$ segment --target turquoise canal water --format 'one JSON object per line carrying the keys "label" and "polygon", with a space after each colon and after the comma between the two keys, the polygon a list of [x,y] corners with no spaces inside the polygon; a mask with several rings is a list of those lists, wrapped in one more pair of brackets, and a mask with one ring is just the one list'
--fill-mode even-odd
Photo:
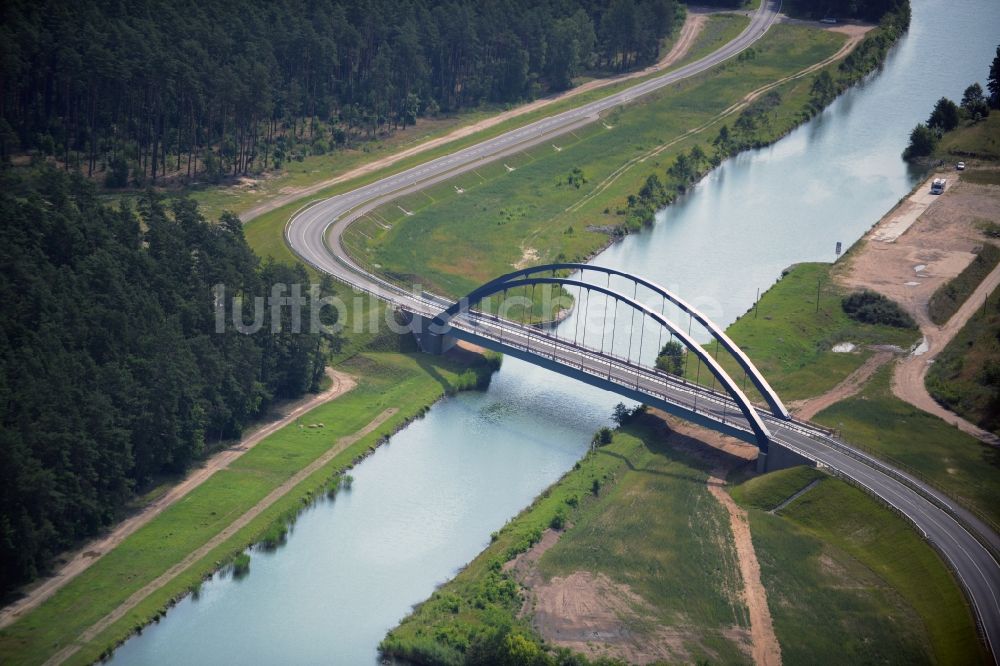
{"label": "turquoise canal water", "polygon": [[[375,664],[377,644],[386,632],[487,545],[489,536],[572,466],[585,450],[594,431],[605,423],[618,398],[508,357],[487,392],[462,394],[442,401],[353,470],[353,488],[304,512],[285,546],[273,553],[251,551],[250,575],[239,581],[221,573],[203,585],[200,596],[183,600],[160,622],[124,644],[114,655],[114,664],[330,663]],[[919,176],[899,159],[911,128],[926,117],[940,95],[958,99],[966,85],[976,80],[983,84],[1000,34],[1000,3],[990,0],[959,2],[914,0],[912,29],[890,56],[883,71],[835,101],[825,112],[772,147],[739,156],[725,163],[678,203],[661,212],[653,229],[608,248],[594,262],[641,274],[677,291],[722,325],[733,321],[790,263],[833,259],[837,240],[848,246],[913,187]],[[574,315],[562,325],[563,333],[576,324]]]}

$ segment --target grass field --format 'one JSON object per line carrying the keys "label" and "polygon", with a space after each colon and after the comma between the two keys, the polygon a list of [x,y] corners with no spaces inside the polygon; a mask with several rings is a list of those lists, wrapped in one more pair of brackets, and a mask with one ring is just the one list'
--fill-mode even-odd
{"label": "grass field", "polygon": [[892,395],[890,385],[890,366],[878,371],[857,396],[835,404],[817,415],[815,421],[839,431],[845,440],[921,476],[954,498],[981,513],[996,525],[1000,523],[1000,451],[982,443],[935,416],[926,413]]}
{"label": "grass field", "polygon": [[963,328],[938,356],[927,374],[926,385],[932,396],[949,409],[987,430],[1000,434],[1000,401],[997,394],[998,370],[1000,366],[1000,294],[994,292],[986,304]]}
{"label": "grass field", "polygon": [[574,518],[574,526],[538,562],[544,577],[563,576],[579,571],[600,573],[638,593],[657,610],[649,620],[657,625],[691,632],[683,641],[692,662],[703,660],[721,663],[739,663],[747,660],[737,645],[723,634],[733,627],[749,627],[749,616],[739,593],[742,584],[726,512],[707,491],[707,465],[672,449],[663,442],[664,433],[640,423],[615,436],[616,445],[632,447],[623,453],[628,465],[618,473],[615,484],[595,502],[587,504]]}
{"label": "grass field", "polygon": [[360,377],[358,388],[302,416],[302,424],[323,423],[323,428],[289,426],[268,437],[225,470],[217,474],[116,547],[27,616],[0,632],[0,662],[7,664],[40,664],[132,595],[195,550],[340,439],[361,429],[390,406],[400,411],[373,432],[350,447],[253,521],[249,526],[151,596],[74,656],[72,663],[92,663],[105,650],[154,617],[169,601],[197,584],[205,576],[281,520],[294,513],[333,476],[444,393],[477,383],[468,366],[450,360],[395,354],[360,355],[340,367]]}
{"label": "grass field", "polygon": [[[936,552],[903,520],[859,489],[815,471],[786,470],[751,479],[733,489],[734,498],[748,506],[752,535],[785,664],[912,663],[974,664],[986,662],[970,612],[955,581]],[[775,515],[766,511],[819,478],[819,482]]]}
{"label": "grass field", "polygon": [[[463,651],[481,635],[506,624],[537,641],[526,621],[515,616],[522,603],[519,594],[491,598],[489,591],[516,584],[500,565],[534,544],[556,515],[562,515],[569,526],[558,543],[544,554],[539,564],[543,575],[550,576],[578,570],[603,573],[618,583],[626,583],[656,609],[649,626],[641,623],[633,631],[652,631],[661,623],[690,631],[685,644],[694,658],[708,658],[725,664],[746,661],[738,646],[722,635],[722,630],[748,625],[746,611],[735,592],[740,580],[725,513],[707,491],[704,464],[666,447],[656,419],[644,416],[615,434],[613,443],[595,450],[495,535],[497,539],[467,567],[419,607],[388,635],[382,646],[395,655],[431,657],[427,663],[459,663]],[[599,485],[598,495],[593,494],[595,480]]]}
{"label": "grass field", "polygon": [[[919,336],[916,330],[864,324],[851,319],[842,311],[841,298],[848,293],[834,283],[831,276],[832,264],[809,263],[796,265],[761,297],[755,313],[751,310],[728,327],[727,333],[747,354],[782,398],[789,401],[820,395],[838,384],[870,355],[864,345],[889,344],[907,348],[916,342]],[[836,353],[832,351],[833,344],[851,342],[859,347],[859,351],[848,353]],[[735,364],[722,363],[735,373]]]}
{"label": "grass field", "polygon": [[[621,219],[617,212],[651,172],[664,173],[677,153],[699,143],[708,154],[719,123],[711,124],[725,110],[751,92],[832,55],[843,42],[843,35],[780,24],[746,56],[623,108],[615,109],[601,121],[542,145],[383,206],[352,227],[343,240],[358,260],[406,282],[420,282],[444,294],[459,295],[516,265],[563,259],[583,259],[605,245],[609,236],[592,228],[620,225]],[[778,137],[801,120],[812,80],[808,76],[777,88],[784,102],[769,115],[760,141]],[[690,129],[710,124],[703,133],[679,140]]]}
{"label": "grass field", "polygon": [[[1000,160],[1000,115],[994,111],[985,119],[972,125],[965,126],[958,130],[946,133],[937,146],[934,157],[951,160],[972,157],[989,160]],[[967,175],[963,174],[963,180]]]}
{"label": "grass field", "polygon": [[928,314],[933,322],[940,326],[945,324],[951,317],[965,302],[972,293],[992,270],[1000,263],[1000,248],[990,243],[985,243],[980,251],[969,265],[958,275],[937,289],[931,297],[928,303]]}

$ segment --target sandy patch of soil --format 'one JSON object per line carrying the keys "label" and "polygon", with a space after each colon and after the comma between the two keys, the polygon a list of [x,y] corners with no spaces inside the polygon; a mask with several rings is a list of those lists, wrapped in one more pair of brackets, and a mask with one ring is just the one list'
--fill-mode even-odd
{"label": "sandy patch of soil", "polygon": [[527,267],[538,261],[539,255],[536,249],[528,247],[528,248],[523,249],[521,259],[512,266],[516,269],[519,270]]}
{"label": "sandy patch of soil", "polygon": [[624,659],[631,663],[645,664],[660,660],[672,662],[691,662],[691,656],[684,643],[697,639],[697,632],[680,627],[660,627],[651,632],[641,629],[651,622],[653,610],[646,601],[632,591],[629,586],[616,583],[604,575],[578,571],[564,577],[556,577],[534,590],[537,603],[534,609],[533,623],[550,642],[590,656],[608,656]]}
{"label": "sandy patch of soil", "polygon": [[[945,326],[936,326],[929,318],[927,311],[928,300],[937,288],[960,273],[974,258],[976,250],[988,241],[976,226],[984,220],[1000,222],[1000,187],[960,182],[958,173],[952,171],[933,175],[898,207],[889,213],[865,235],[861,243],[835,272],[835,279],[844,286],[854,289],[873,289],[896,301],[915,318],[925,339],[918,353],[909,355],[896,366],[892,389],[896,396],[923,410],[936,415],[985,442],[997,444],[999,439],[940,406],[927,392],[924,381],[929,365],[983,303],[987,294],[1000,285],[1000,266],[993,271]],[[899,219],[926,199],[931,179],[945,176],[952,184],[944,194],[936,197],[901,231]]]}

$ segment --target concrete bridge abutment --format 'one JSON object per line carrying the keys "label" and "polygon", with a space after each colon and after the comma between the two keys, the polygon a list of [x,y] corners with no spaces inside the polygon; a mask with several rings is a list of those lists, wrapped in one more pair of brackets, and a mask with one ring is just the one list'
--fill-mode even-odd
{"label": "concrete bridge abutment", "polygon": [[433,330],[433,319],[418,314],[406,313],[409,319],[408,326],[415,338],[421,351],[425,353],[437,355],[443,354],[455,346],[457,339],[450,333],[438,333]]}
{"label": "concrete bridge abutment", "polygon": [[757,459],[756,467],[757,473],[766,473],[803,465],[816,466],[813,461],[772,441],[769,444],[767,452],[759,451]]}

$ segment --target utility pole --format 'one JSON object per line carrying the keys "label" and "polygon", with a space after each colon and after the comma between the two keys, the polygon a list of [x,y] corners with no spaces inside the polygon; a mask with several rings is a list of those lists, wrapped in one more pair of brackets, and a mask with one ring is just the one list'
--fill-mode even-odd
{"label": "utility pole", "polygon": [[758,286],[757,294],[754,306],[754,319],[756,320],[758,315],[760,295],[760,289]]}
{"label": "utility pole", "polygon": [[821,278],[818,278],[817,283],[816,309],[817,314],[819,310],[820,294],[821,282]]}

